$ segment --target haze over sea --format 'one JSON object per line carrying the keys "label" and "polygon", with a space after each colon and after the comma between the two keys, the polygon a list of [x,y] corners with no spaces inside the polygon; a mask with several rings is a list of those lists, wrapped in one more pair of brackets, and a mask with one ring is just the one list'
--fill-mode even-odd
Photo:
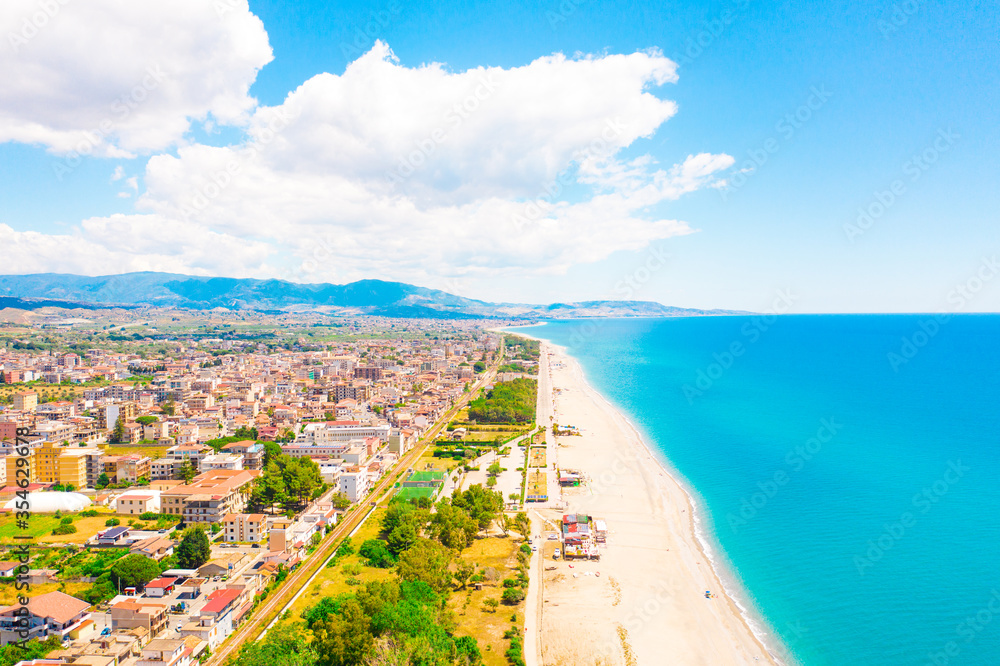
{"label": "haze over sea", "polygon": [[716,552],[721,547],[728,571],[738,577],[751,603],[799,663],[811,665],[994,665],[1000,663],[1000,446],[1000,315],[960,315],[940,323],[929,315],[819,315],[773,317],[707,317],[559,322],[519,330],[563,346],[580,361],[590,382],[629,417],[654,449],[659,450],[695,497],[703,526]]}

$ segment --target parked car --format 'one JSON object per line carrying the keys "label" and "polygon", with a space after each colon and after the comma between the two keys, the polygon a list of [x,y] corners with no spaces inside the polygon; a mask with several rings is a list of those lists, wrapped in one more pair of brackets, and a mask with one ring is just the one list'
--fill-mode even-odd
{"label": "parked car", "polygon": [[553,559],[559,559],[561,556],[561,549],[557,548],[556,548],[553,554]]}
{"label": "parked car", "polygon": [[112,632],[111,627],[105,627],[102,631],[100,635],[103,636],[109,635]]}

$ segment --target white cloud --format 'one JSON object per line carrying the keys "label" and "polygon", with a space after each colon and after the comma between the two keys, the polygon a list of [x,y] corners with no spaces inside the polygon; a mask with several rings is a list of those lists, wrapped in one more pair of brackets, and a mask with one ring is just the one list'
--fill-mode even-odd
{"label": "white cloud", "polygon": [[[137,213],[106,224],[97,218],[85,221],[79,231],[92,243],[179,270],[182,263],[217,274],[339,282],[368,276],[431,283],[442,276],[559,273],[574,265],[598,261],[617,251],[641,249],[653,241],[692,232],[688,224],[649,213],[654,206],[715,183],[714,174],[732,164],[730,156],[702,153],[665,167],[648,155],[623,159],[623,150],[652,135],[678,110],[675,104],[654,94],[658,87],[677,80],[676,65],[657,51],[571,58],[556,54],[516,68],[479,68],[457,73],[438,63],[409,68],[399,63],[385,44],[379,43],[340,75],[318,74],[290,93],[280,106],[258,108],[249,118],[244,146],[181,145],[175,155],[155,155],[147,164]],[[206,241],[206,252],[199,252],[191,238]]]}
{"label": "white cloud", "polygon": [[245,0],[226,0],[227,12],[217,13],[217,3],[204,0],[5,0],[0,6],[0,33],[5,41],[0,50],[0,140],[42,144],[54,152],[126,157],[138,152],[163,149],[181,141],[193,120],[213,119],[224,124],[242,124],[256,104],[247,92],[260,68],[273,58],[262,22],[250,12]]}
{"label": "white cloud", "polygon": [[259,270],[270,271],[265,263],[272,250],[268,245],[213,232],[200,225],[167,220],[155,215],[116,215],[103,218],[92,218],[85,220],[69,234],[45,234],[33,231],[18,231],[0,222],[0,245],[6,249],[5,272],[15,274],[42,272],[54,272],[88,274],[109,274],[133,271],[159,271],[206,275],[222,274],[249,277]]}

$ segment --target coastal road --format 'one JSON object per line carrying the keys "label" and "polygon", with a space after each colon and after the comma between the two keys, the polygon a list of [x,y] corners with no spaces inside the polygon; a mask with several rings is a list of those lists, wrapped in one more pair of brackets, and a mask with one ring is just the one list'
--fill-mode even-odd
{"label": "coastal road", "polygon": [[[290,574],[283,584],[253,611],[252,617],[237,629],[206,662],[206,666],[220,666],[237,653],[245,642],[261,638],[263,634],[290,606],[299,593],[327,563],[344,537],[351,533],[364,522],[371,512],[354,511],[347,515],[322,542],[318,549]],[[483,375],[426,434],[422,440],[412,450],[401,457],[392,473],[386,476],[368,496],[367,502],[373,502],[377,505],[385,503],[391,498],[393,486],[422,455],[453,417],[483,386],[492,381],[503,358],[502,346],[497,361]]]}

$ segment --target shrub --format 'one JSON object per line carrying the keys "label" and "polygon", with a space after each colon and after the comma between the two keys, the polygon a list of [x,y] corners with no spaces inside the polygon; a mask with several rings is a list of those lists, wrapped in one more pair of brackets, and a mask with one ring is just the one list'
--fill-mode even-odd
{"label": "shrub", "polygon": [[524,553],[530,557],[530,556],[532,552],[531,546],[527,544],[522,544],[519,548],[522,553]]}
{"label": "shrub", "polygon": [[505,578],[502,583],[504,588],[510,588],[517,587],[518,583],[515,579],[511,578]]}
{"label": "shrub", "polygon": [[69,525],[73,523],[73,517],[69,516],[68,516],[61,518],[61,525]]}
{"label": "shrub", "polygon": [[96,510],[90,509],[91,510],[86,510],[79,513],[80,517],[95,517],[99,514]]}
{"label": "shrub", "polygon": [[157,520],[159,516],[154,512],[147,512],[142,513],[139,517],[140,519],[145,521],[150,520]]}
{"label": "shrub", "polygon": [[53,530],[52,533],[54,535],[64,535],[73,534],[77,532],[77,527],[71,524],[61,524]]}
{"label": "shrub", "polygon": [[364,542],[358,550],[358,554],[367,559],[368,566],[387,569],[395,565],[395,559],[384,542],[377,539],[369,539]]}
{"label": "shrub", "polygon": [[525,593],[520,587],[510,587],[505,589],[500,599],[506,604],[515,605],[525,599]]}

